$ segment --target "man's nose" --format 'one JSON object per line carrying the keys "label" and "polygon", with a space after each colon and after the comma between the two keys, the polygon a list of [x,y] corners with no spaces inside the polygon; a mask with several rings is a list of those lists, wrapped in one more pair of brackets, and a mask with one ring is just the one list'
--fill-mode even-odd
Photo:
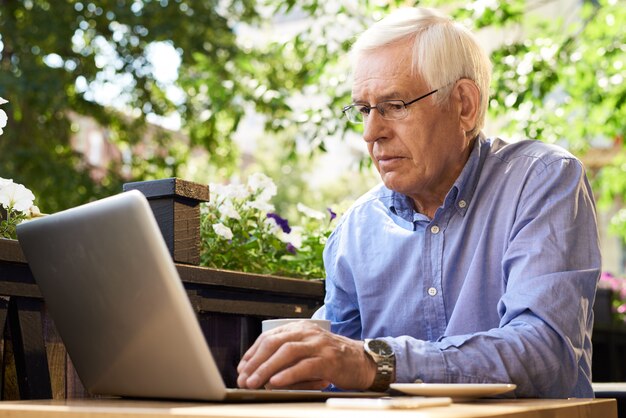
{"label": "man's nose", "polygon": [[381,138],[383,134],[386,124],[388,121],[384,119],[380,113],[377,108],[372,108],[369,113],[366,120],[364,122],[364,126],[363,139],[367,142],[373,142]]}

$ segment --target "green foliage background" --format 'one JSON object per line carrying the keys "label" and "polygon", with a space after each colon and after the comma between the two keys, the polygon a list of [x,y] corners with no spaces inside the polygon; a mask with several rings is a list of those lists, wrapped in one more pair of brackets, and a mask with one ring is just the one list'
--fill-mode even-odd
{"label": "green foliage background", "polygon": [[[499,120],[499,134],[530,137],[564,145],[581,156],[592,145],[618,144],[612,163],[590,174],[601,205],[623,204],[626,193],[626,160],[623,140],[626,120],[626,8],[623,0],[582,0],[580,9],[564,10],[560,19],[532,12],[554,0],[470,1],[438,0],[414,2],[405,1],[229,0],[111,0],[89,1],[63,0],[0,0],[0,95],[11,102],[4,106],[10,121],[0,141],[0,176],[25,184],[34,191],[43,212],[52,212],[121,191],[122,182],[185,175],[189,180],[216,181],[229,178],[242,170],[242,157],[234,139],[239,124],[250,109],[264,116],[263,144],[252,167],[262,167],[274,176],[281,189],[286,189],[277,207],[297,199],[320,209],[319,200],[360,193],[372,180],[363,161],[366,174],[338,181],[337,186],[323,191],[310,190],[307,185],[317,157],[327,149],[328,143],[358,134],[341,117],[340,108],[349,102],[350,82],[345,53],[355,35],[392,8],[417,4],[442,8],[471,27],[503,41],[492,53],[494,74],[491,116]],[[102,175],[95,179],[85,158],[74,150],[69,140],[78,127],[69,118],[70,112],[91,117],[106,128],[109,139],[124,152],[124,158],[111,164]],[[182,59],[176,85],[184,93],[181,101],[172,101],[152,70],[146,51],[152,42],[166,42],[174,46]],[[291,15],[310,17],[295,33],[267,43],[243,43],[238,35],[246,28],[271,31],[274,19]],[[124,77],[124,110],[95,102],[91,85]],[[165,130],[150,131],[146,119],[149,114],[165,116],[178,111],[186,141]],[[197,147],[209,151],[200,170],[188,167]],[[623,209],[614,219],[614,231],[626,238],[626,213]],[[105,65],[97,59],[106,44],[117,60]],[[157,145],[146,150],[142,140],[148,131]],[[61,65],[50,65],[50,53],[61,58]]]}

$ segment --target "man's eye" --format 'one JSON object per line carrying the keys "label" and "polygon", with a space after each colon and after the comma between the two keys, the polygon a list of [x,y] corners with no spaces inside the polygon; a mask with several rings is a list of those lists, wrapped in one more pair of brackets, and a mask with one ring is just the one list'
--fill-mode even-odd
{"label": "man's eye", "polygon": [[384,107],[385,111],[393,112],[402,110],[404,108],[404,104],[399,102],[388,102],[384,104]]}
{"label": "man's eye", "polygon": [[368,115],[370,113],[370,109],[368,107],[364,106],[361,106],[356,108],[358,112],[364,115]]}

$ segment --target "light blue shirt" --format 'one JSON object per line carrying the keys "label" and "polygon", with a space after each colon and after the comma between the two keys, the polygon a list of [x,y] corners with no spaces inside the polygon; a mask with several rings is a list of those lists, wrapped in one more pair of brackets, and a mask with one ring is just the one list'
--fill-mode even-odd
{"label": "light blue shirt", "polygon": [[499,139],[485,139],[481,134],[476,141],[468,162],[432,219],[414,211],[409,198],[379,185],[362,196],[344,215],[325,246],[324,259],[327,274],[325,306],[314,315],[332,320],[332,331],[355,339],[382,338],[392,345],[396,354],[396,382],[476,383],[516,383],[519,397],[592,397],[591,372],[593,305],[601,264],[593,196],[580,161],[563,149],[535,141],[525,141],[509,144]]}

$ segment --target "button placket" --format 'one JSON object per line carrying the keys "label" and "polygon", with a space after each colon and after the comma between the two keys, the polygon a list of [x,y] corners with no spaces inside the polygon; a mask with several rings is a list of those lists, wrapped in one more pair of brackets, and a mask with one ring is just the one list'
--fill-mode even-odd
{"label": "button placket", "polygon": [[[446,316],[442,290],[442,258],[445,235],[445,231],[450,215],[455,211],[444,211],[433,221],[428,230],[429,234],[430,250],[430,263],[431,279],[425,290],[426,293],[425,298],[429,301],[428,305],[432,310],[430,314],[436,318],[433,323],[432,332],[432,338],[437,338],[445,333],[446,323]],[[454,207],[451,201],[451,207]]]}

